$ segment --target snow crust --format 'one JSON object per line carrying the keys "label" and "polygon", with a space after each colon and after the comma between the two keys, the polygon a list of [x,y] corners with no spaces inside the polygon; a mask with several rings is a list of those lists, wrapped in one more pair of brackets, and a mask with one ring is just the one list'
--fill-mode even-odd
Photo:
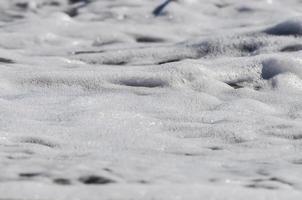
{"label": "snow crust", "polygon": [[173,1],[166,6],[160,15],[154,17],[151,12],[162,2],[155,0],[92,0],[88,1],[72,0],[2,0],[0,4],[0,72],[0,199],[85,199],[185,199],[302,199],[302,40],[302,2],[298,0],[198,0],[185,0]]}

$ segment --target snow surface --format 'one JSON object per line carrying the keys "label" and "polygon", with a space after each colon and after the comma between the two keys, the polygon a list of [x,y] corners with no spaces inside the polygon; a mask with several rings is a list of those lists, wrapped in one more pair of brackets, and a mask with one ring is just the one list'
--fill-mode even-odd
{"label": "snow surface", "polygon": [[162,2],[158,0],[93,0],[89,1],[39,0],[0,0],[0,148],[0,199],[22,200],[119,199],[170,200],[185,199],[302,199],[302,34],[302,0],[181,0],[171,2],[158,17],[152,16],[152,11]]}

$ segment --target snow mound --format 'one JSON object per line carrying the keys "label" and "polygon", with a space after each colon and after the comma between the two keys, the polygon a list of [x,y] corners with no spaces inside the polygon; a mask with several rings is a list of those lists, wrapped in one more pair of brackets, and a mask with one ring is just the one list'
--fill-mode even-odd
{"label": "snow mound", "polygon": [[263,61],[262,76],[264,79],[268,79],[272,78],[277,75],[285,73],[291,73],[296,74],[296,75],[301,77],[302,79],[302,65],[301,60],[297,61],[293,59],[287,58],[271,58]]}
{"label": "snow mound", "polygon": [[266,30],[265,32],[269,34],[276,35],[286,35],[301,36],[302,34],[302,19],[298,18],[300,19],[293,19],[282,22]]}

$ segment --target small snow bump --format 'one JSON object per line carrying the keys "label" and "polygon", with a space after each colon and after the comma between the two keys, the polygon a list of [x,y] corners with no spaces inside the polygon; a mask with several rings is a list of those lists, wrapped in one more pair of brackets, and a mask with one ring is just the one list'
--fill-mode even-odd
{"label": "small snow bump", "polygon": [[87,185],[94,184],[108,184],[116,182],[108,178],[96,175],[90,175],[88,176],[83,176],[79,178],[79,181],[85,184],[89,184]]}
{"label": "small snow bump", "polygon": [[151,78],[145,77],[133,77],[131,78],[123,79],[119,81],[119,84],[126,86],[133,87],[140,87],[151,88],[164,87],[168,85],[169,85],[168,82],[162,79],[155,77],[149,77]]}

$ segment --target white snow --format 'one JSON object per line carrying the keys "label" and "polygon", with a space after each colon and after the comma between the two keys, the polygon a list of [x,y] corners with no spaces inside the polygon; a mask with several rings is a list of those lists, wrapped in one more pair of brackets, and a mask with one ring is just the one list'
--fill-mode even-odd
{"label": "white snow", "polygon": [[152,16],[152,10],[163,1],[151,0],[90,0],[87,5],[84,1],[50,0],[2,0],[0,4],[0,72],[0,199],[55,199],[59,200],[80,199],[145,199],[302,199],[302,51],[302,2],[298,0],[222,0],[181,0],[171,2],[158,17]]}

